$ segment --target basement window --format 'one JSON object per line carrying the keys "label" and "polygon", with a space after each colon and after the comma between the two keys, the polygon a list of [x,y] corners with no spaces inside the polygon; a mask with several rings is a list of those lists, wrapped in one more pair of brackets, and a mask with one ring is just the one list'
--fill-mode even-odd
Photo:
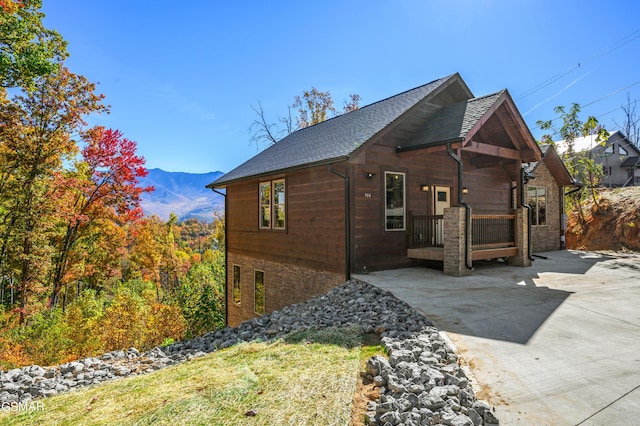
{"label": "basement window", "polygon": [[259,270],[255,270],[254,273],[254,310],[256,314],[263,315],[265,312],[265,297],[264,276],[264,272]]}
{"label": "basement window", "polygon": [[405,226],[406,217],[405,213],[406,209],[405,192],[405,174],[397,172],[385,172],[385,230],[390,231],[401,231],[405,230]]}
{"label": "basement window", "polygon": [[545,187],[536,187],[528,186],[528,192],[527,203],[531,208],[531,225],[546,225],[546,210],[547,192]]}
{"label": "basement window", "polygon": [[233,303],[240,305],[241,303],[241,297],[240,276],[240,272],[241,270],[239,265],[233,265],[233,284],[232,293]]}

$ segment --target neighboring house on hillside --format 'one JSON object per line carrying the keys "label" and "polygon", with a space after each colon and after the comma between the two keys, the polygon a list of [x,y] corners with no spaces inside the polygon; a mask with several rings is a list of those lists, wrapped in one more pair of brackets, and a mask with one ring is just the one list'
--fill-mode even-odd
{"label": "neighboring house on hillside", "polygon": [[[591,157],[597,164],[601,166],[604,173],[604,177],[600,183],[601,186],[612,187],[640,186],[640,151],[628,139],[621,131],[614,131],[610,135],[606,142],[602,144],[596,141],[596,135],[591,135],[575,139],[573,148],[574,152],[590,151]],[[566,141],[557,141],[556,146],[559,153],[564,154],[568,148]]]}
{"label": "neighboring house on hillside", "polygon": [[[505,258],[514,265],[531,265],[530,243],[541,244],[542,249],[560,249],[562,188],[573,183],[554,150],[540,151],[507,90],[476,98],[457,73],[295,132],[208,185],[212,190],[226,188],[225,204],[227,265],[227,324],[232,325],[323,293],[350,278],[350,274],[416,265],[425,260],[440,261],[446,274],[461,276],[471,274],[474,260]],[[527,201],[535,211],[534,223],[529,230]]]}

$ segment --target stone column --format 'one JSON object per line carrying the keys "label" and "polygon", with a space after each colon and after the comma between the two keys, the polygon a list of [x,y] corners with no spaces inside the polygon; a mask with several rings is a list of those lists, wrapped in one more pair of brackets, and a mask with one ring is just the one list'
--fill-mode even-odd
{"label": "stone column", "polygon": [[[471,275],[471,270],[467,269],[465,265],[465,208],[461,207],[452,207],[444,209],[444,274],[459,277]],[[470,251],[470,240],[468,246]],[[469,260],[471,257],[471,253],[469,253]],[[471,235],[469,235],[469,240],[471,239]]]}
{"label": "stone column", "polygon": [[531,266],[531,260],[529,259],[528,240],[528,210],[524,207],[516,209],[515,228],[515,242],[518,249],[518,255],[514,257],[509,258],[509,264],[517,266]]}

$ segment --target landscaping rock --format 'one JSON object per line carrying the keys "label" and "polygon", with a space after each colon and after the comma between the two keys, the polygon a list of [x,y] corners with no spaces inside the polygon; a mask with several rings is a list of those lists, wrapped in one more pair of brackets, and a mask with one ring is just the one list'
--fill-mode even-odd
{"label": "landscaping rock", "polygon": [[29,401],[33,398],[45,397],[94,384],[153,371],[243,342],[284,338],[292,332],[322,329],[328,327],[360,328],[363,333],[377,333],[389,357],[375,356],[368,360],[364,375],[379,388],[381,395],[378,401],[368,404],[367,418],[370,424],[385,425],[426,425],[443,423],[458,426],[498,424],[487,402],[476,400],[468,379],[457,363],[458,357],[433,325],[415,310],[385,290],[357,281],[351,281],[330,290],[327,294],[248,321],[235,328],[226,328],[207,333],[201,337],[140,353],[136,348],[108,352],[99,358],[93,357],[52,367],[44,368],[36,365],[0,373],[0,403]]}

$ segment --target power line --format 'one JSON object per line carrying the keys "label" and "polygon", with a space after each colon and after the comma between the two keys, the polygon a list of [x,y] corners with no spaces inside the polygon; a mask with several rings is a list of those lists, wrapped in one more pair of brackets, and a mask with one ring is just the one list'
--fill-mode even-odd
{"label": "power line", "polygon": [[616,42],[616,45],[610,48],[606,48],[594,54],[585,60],[578,63],[567,70],[560,73],[524,92],[515,98],[517,100],[523,99],[554,83],[574,71],[580,68],[584,65],[596,59],[604,56],[637,39],[640,38],[640,27]]}
{"label": "power line", "polygon": [[604,96],[582,106],[582,108],[583,108],[587,107],[607,98],[619,93],[622,91],[637,85],[640,84],[640,80],[636,82],[626,86],[620,89],[618,89]]}
{"label": "power line", "polygon": [[[616,90],[612,92],[586,104],[580,106],[581,109],[585,108],[610,97],[632,87],[636,86],[640,84],[640,80],[633,83]],[[619,107],[606,113],[598,115],[600,117],[609,114],[623,107]],[[534,127],[530,130],[535,130],[539,128],[539,124]],[[557,117],[553,119],[552,118],[551,122],[555,121],[559,119],[559,117]],[[634,102],[638,100],[634,99]]]}

